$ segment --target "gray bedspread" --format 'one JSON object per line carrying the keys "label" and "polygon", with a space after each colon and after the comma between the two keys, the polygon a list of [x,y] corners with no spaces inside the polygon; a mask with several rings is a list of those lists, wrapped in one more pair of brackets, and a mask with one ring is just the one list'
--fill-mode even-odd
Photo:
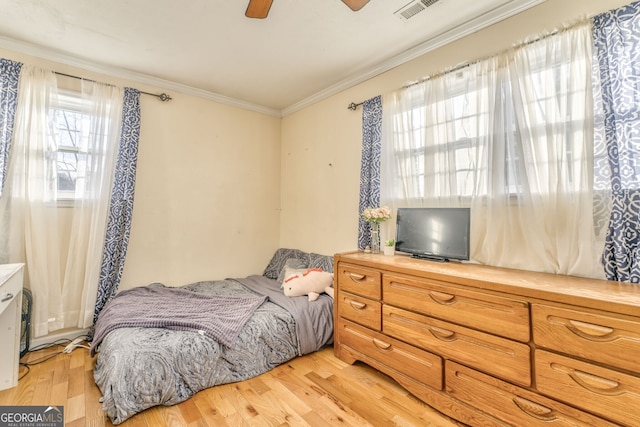
{"label": "gray bedspread", "polygon": [[129,327],[114,329],[106,335],[97,349],[98,358],[94,367],[94,378],[103,395],[102,400],[104,410],[114,424],[118,424],[145,409],[158,405],[172,405],[184,401],[202,389],[221,384],[244,380],[266,372],[297,356],[318,350],[333,341],[333,299],[323,294],[317,301],[309,302],[306,296],[291,298],[284,296],[276,281],[260,276],[250,276],[246,278],[196,283],[179,288],[207,295],[242,297],[264,295],[269,298],[253,312],[240,331],[234,343],[229,347],[201,333],[160,328],[133,328]]}
{"label": "gray bedspread", "polygon": [[264,277],[255,275],[242,279],[235,279],[259,294],[267,296],[269,300],[285,309],[294,317],[297,326],[296,331],[299,344],[299,355],[307,354],[316,351],[332,341],[333,337],[333,320],[328,321],[327,318],[333,316],[333,300],[327,294],[322,294],[319,300],[309,302],[307,296],[299,297],[289,297],[285,296],[281,287],[277,282]]}

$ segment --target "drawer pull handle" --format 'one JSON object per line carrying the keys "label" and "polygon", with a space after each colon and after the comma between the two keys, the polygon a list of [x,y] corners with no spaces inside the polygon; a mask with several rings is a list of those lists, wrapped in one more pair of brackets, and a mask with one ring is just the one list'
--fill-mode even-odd
{"label": "drawer pull handle", "polygon": [[579,336],[586,339],[599,338],[601,339],[606,337],[614,332],[614,329],[607,327],[583,322],[575,320],[569,320],[569,325],[565,325],[570,331]]}
{"label": "drawer pull handle", "polygon": [[568,374],[578,385],[594,393],[605,395],[617,395],[621,393],[620,386],[618,382],[600,377],[598,376],[577,370],[574,370]]}
{"label": "drawer pull handle", "polygon": [[357,310],[361,310],[365,308],[366,306],[366,304],[360,302],[354,301],[350,301],[350,305],[355,309]]}
{"label": "drawer pull handle", "polygon": [[388,350],[391,348],[391,344],[380,340],[376,338],[372,338],[374,339],[372,340],[374,344],[377,347],[382,350]]}
{"label": "drawer pull handle", "polygon": [[13,294],[9,293],[8,292],[5,296],[4,295],[0,301],[1,302],[5,302],[11,300],[14,296]]}
{"label": "drawer pull handle", "polygon": [[514,404],[523,412],[528,415],[534,418],[538,419],[542,421],[551,421],[556,418],[553,414],[553,410],[545,406],[538,404],[527,399],[517,396],[513,398]]}
{"label": "drawer pull handle", "polygon": [[354,281],[359,282],[365,279],[366,277],[366,275],[354,273],[349,273],[349,277]]}
{"label": "drawer pull handle", "polygon": [[429,330],[435,338],[436,338],[443,341],[453,341],[457,338],[455,338],[456,333],[448,330],[433,326],[429,326]]}
{"label": "drawer pull handle", "polygon": [[442,304],[451,304],[455,303],[456,296],[451,294],[444,293],[436,291],[430,291],[429,294],[432,299],[437,303]]}

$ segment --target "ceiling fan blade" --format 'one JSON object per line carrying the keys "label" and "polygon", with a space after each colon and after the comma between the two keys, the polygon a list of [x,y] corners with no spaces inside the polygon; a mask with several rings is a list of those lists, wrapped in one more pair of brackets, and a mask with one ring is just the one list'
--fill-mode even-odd
{"label": "ceiling fan blade", "polygon": [[360,10],[363,7],[370,1],[368,0],[342,0],[351,10],[356,11]]}
{"label": "ceiling fan blade", "polygon": [[272,4],[273,0],[250,0],[246,10],[245,15],[246,17],[251,18],[263,19],[267,17]]}

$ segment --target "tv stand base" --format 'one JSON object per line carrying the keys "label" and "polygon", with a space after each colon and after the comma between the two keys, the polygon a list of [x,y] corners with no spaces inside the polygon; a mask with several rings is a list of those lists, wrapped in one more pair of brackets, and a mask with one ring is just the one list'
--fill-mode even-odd
{"label": "tv stand base", "polygon": [[425,255],[417,254],[412,254],[412,258],[437,262],[444,263],[450,261],[448,260],[450,259],[441,257]]}

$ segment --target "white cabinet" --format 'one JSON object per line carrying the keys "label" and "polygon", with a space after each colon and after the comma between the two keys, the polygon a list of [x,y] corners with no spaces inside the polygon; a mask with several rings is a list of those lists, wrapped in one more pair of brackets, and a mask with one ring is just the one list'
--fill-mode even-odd
{"label": "white cabinet", "polygon": [[0,390],[6,389],[16,386],[18,382],[22,302],[23,274],[23,264],[6,264],[0,266]]}

